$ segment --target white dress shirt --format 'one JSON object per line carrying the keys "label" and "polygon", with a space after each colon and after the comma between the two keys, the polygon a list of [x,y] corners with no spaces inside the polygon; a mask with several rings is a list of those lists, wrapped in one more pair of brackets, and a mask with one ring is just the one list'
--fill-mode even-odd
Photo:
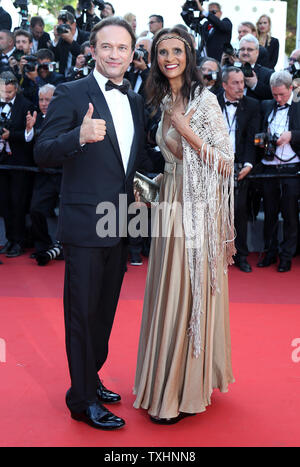
{"label": "white dress shirt", "polygon": [[[288,131],[289,125],[289,118],[288,113],[290,108],[288,107],[276,111],[274,118],[274,114],[275,110],[272,111],[268,118],[269,126],[270,133],[279,136],[284,132]],[[300,162],[299,156],[295,156],[295,152],[292,148],[290,144],[284,144],[286,145],[277,146],[276,153],[279,158],[275,156],[273,160],[269,161],[265,159],[262,159],[262,163],[266,165],[277,165],[287,163],[296,163]],[[293,100],[293,95],[292,93],[287,103],[287,104],[291,105]]]}
{"label": "white dress shirt", "polygon": [[96,68],[93,73],[96,80],[105,98],[111,114],[113,121],[117,137],[125,171],[126,174],[134,133],[134,127],[130,104],[127,95],[122,93],[118,90],[114,89],[107,91],[105,89],[105,85],[109,78],[105,77],[99,73]]}
{"label": "white dress shirt", "polygon": [[225,122],[227,126],[234,153],[236,152],[236,146],[235,148],[236,142],[235,143],[236,124],[236,113],[237,109],[238,108],[233,105],[227,106],[226,103],[228,100],[224,94],[225,107],[224,105],[224,107],[223,114]]}

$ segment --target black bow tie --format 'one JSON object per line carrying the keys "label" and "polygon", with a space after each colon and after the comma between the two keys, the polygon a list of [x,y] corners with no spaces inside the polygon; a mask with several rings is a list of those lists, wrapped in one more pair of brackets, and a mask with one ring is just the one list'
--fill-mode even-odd
{"label": "black bow tie", "polygon": [[226,101],[225,104],[227,106],[233,105],[233,106],[237,107],[238,106],[238,102],[235,101],[235,102]]}
{"label": "black bow tie", "polygon": [[280,110],[282,110],[289,107],[289,105],[287,102],[286,104],[281,106],[278,104],[276,106],[277,111]]}
{"label": "black bow tie", "polygon": [[105,85],[105,90],[108,91],[113,90],[111,89],[116,89],[120,91],[121,93],[126,94],[128,93],[129,87],[129,83],[125,83],[121,85],[117,85],[110,80],[108,80]]}

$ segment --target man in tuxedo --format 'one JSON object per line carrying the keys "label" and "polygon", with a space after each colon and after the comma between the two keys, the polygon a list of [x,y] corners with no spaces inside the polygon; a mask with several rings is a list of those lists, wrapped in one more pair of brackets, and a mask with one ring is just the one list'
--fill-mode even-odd
{"label": "man in tuxedo", "polygon": [[252,97],[261,101],[272,98],[272,94],[270,86],[270,77],[274,70],[261,66],[257,62],[259,54],[259,43],[256,37],[251,34],[247,34],[239,41],[239,59],[243,66],[247,63],[251,65],[252,71],[252,77],[245,77],[246,95]]}
{"label": "man in tuxedo", "polygon": [[68,10],[58,16],[58,25],[66,27],[66,33],[58,34],[56,25],[54,28],[54,34],[55,38],[51,48],[54,53],[56,62],[59,62],[59,73],[66,77],[68,74],[71,68],[75,63],[76,58],[80,53],[80,47],[82,43],[88,40],[90,35],[89,32],[80,30],[77,26],[74,16]]}
{"label": "man in tuxedo", "polygon": [[249,184],[247,176],[255,163],[256,156],[254,142],[254,136],[257,132],[259,128],[259,118],[260,110],[258,100],[243,95],[244,87],[244,75],[238,68],[230,67],[223,71],[222,78],[224,93],[218,95],[218,100],[222,110],[225,122],[227,125],[235,155],[235,219],[236,239],[235,241],[237,253],[235,259],[235,264],[242,272],[251,272],[251,267],[247,260],[248,253],[247,238],[248,209],[247,204]]}
{"label": "man in tuxedo", "polygon": [[231,42],[232,29],[232,25],[231,21],[227,18],[221,19],[222,15],[221,7],[219,3],[213,2],[208,5],[208,11],[206,11],[202,4],[201,4],[199,0],[196,0],[197,5],[201,15],[207,19],[203,26],[203,33],[207,56],[214,58],[220,62],[224,48],[224,44]]}
{"label": "man in tuxedo", "polygon": [[283,240],[280,246],[279,256],[280,260],[278,267],[278,272],[288,272],[291,268],[292,258],[296,251],[299,225],[298,202],[300,194],[300,178],[280,178],[275,175],[295,175],[300,169],[300,102],[293,99],[292,76],[286,71],[279,71],[271,75],[270,83],[274,99],[262,103],[262,111],[263,121],[261,130],[277,137],[276,147],[269,155],[265,154],[262,160],[262,174],[275,176],[274,178],[265,179],[262,185],[265,221],[264,225],[265,257],[258,263],[258,267],[267,267],[276,262],[278,253],[278,242],[277,238],[278,228],[278,216],[280,211],[283,218]]}
{"label": "man in tuxedo", "polygon": [[31,53],[36,53],[38,50],[47,48],[51,47],[51,40],[50,36],[47,32],[43,31],[45,26],[43,18],[39,16],[33,16],[30,21],[30,30],[33,38],[32,45]]}
{"label": "man in tuxedo", "polygon": [[[0,141],[0,162],[5,165],[28,166],[33,166],[32,151],[32,144],[26,143],[25,136],[26,116],[28,111],[34,109],[32,105],[21,93],[17,93],[19,88],[17,79],[10,71],[1,73],[0,77],[1,113],[2,124],[3,129]],[[25,237],[25,218],[27,210],[31,186],[31,178],[29,173],[25,171],[15,170],[1,170],[0,175],[0,209],[4,220],[7,242],[1,249],[0,253],[4,254],[8,257],[17,257],[23,253],[23,249]]]}
{"label": "man in tuxedo", "polygon": [[[95,69],[88,77],[59,85],[50,104],[44,125],[35,147],[35,161],[42,166],[52,166],[63,165],[63,171],[58,228],[58,240],[63,243],[66,267],[64,300],[66,335],[66,346],[72,386],[67,393],[66,402],[73,418],[87,423],[96,428],[113,429],[122,427],[125,421],[111,413],[101,403],[118,402],[121,397],[105,388],[98,375],[107,357],[108,343],[126,265],[128,251],[126,235],[127,227],[126,217],[128,204],[134,201],[133,188],[133,179],[140,154],[144,154],[144,107],[142,98],[122,84],[124,74],[132,60],[135,43],[135,36],[129,24],[121,18],[111,16],[97,24],[92,31],[90,41],[93,56],[96,62]],[[112,231],[100,232],[99,226],[105,217],[108,208],[116,222],[107,222]]]}

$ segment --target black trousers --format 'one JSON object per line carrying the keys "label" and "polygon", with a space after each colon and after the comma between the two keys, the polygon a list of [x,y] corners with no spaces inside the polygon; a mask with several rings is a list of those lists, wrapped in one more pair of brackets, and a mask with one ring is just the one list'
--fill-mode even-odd
{"label": "black trousers", "polygon": [[30,210],[32,238],[33,238],[36,251],[39,251],[47,249],[52,246],[53,242],[49,234],[48,229],[47,217],[49,217],[56,206],[59,198],[62,174],[49,174],[37,173],[35,177]]}
{"label": "black trousers", "polygon": [[240,181],[236,182],[237,184],[234,191],[234,207],[235,225],[236,235],[235,244],[237,252],[237,256],[240,258],[248,256],[247,233],[248,221],[248,199],[249,181],[246,177]]}
{"label": "black trousers", "polygon": [[[276,256],[279,252],[280,258],[286,260],[291,260],[296,251],[299,225],[298,200],[300,196],[300,179],[299,178],[280,178],[264,179],[262,185],[264,212],[265,219],[264,224],[264,232],[265,250],[268,254]],[[263,165],[263,173],[279,175],[282,174],[295,174],[300,168],[300,164],[286,164],[279,166]],[[279,249],[278,240],[278,217],[280,211],[283,218],[283,240]]]}
{"label": "black trousers", "polygon": [[8,171],[0,171],[0,214],[4,219],[6,235],[7,240],[13,243],[18,243],[22,245],[24,243],[26,231],[26,215],[29,205],[29,198],[31,194],[32,182],[31,174],[24,171],[18,171],[10,170]]}
{"label": "black trousers", "polygon": [[65,267],[64,306],[66,347],[71,383],[71,387],[67,394],[66,400],[68,408],[75,412],[82,412],[88,404],[96,400],[96,392],[98,380],[98,372],[105,362],[108,354],[108,344],[125,270],[128,251],[128,246],[122,239],[118,244],[112,247],[88,248],[73,246],[64,244]]}

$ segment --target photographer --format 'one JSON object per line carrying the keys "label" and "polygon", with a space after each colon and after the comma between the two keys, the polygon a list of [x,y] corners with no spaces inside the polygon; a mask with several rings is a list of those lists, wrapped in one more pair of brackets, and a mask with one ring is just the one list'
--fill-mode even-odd
{"label": "photographer", "polygon": [[248,253],[247,238],[248,214],[248,201],[249,181],[247,177],[255,163],[256,159],[256,152],[254,144],[254,137],[259,128],[260,120],[260,106],[258,101],[250,97],[244,96],[244,75],[240,69],[233,67],[228,67],[223,71],[222,78],[224,93],[218,95],[218,100],[223,113],[224,119],[228,129],[235,155],[235,191],[234,195],[236,237],[235,244],[237,252],[235,258],[235,264],[242,272],[251,272],[251,267],[247,260]]}
{"label": "photographer", "polygon": [[101,21],[99,17],[95,14],[95,3],[96,3],[98,7],[100,5],[104,7],[104,3],[97,0],[93,2],[90,0],[80,0],[79,3],[79,7],[82,12],[82,14],[77,18],[76,19],[77,26],[82,30],[90,32],[94,26],[96,24]]}
{"label": "photographer", "polygon": [[[300,102],[293,101],[292,76],[286,71],[280,71],[272,74],[270,81],[273,96],[273,100],[262,103],[263,122],[261,131],[265,133],[264,156],[262,160],[262,173],[266,175],[283,175],[296,174],[300,169]],[[292,258],[296,251],[298,234],[298,199],[300,195],[299,184],[299,178],[271,178],[263,181],[262,187],[265,218],[264,225],[265,257],[258,263],[258,267],[267,267],[276,262],[278,253],[278,242],[277,238],[278,228],[278,216],[280,211],[283,218],[283,240],[281,244],[279,253],[280,261],[278,268],[278,272],[285,272],[291,269]]]}
{"label": "photographer", "polygon": [[[61,185],[61,174],[36,173],[35,177],[30,209],[30,215],[32,224],[31,228],[32,236],[34,241],[35,253],[31,256],[37,257],[39,253],[49,249],[53,246],[53,241],[49,233],[48,228],[47,217],[50,217],[57,204]],[[55,91],[55,87],[50,84],[47,84],[39,89],[39,113],[34,112],[32,116],[29,111],[26,119],[26,135],[27,141],[35,140],[40,132],[51,100]]]}
{"label": "photographer", "polygon": [[135,49],[136,49],[133,61],[129,69],[125,74],[125,78],[128,79],[134,91],[139,94],[146,100],[145,87],[146,83],[150,70],[150,60],[151,48],[152,40],[147,38],[142,37],[137,40]]}
{"label": "photographer", "polygon": [[95,63],[92,57],[90,44],[88,40],[81,45],[80,50],[80,54],[76,58],[75,66],[71,68],[71,69],[67,77],[67,81],[71,81],[79,79],[87,76],[94,68]]}
{"label": "photographer", "polygon": [[[238,38],[239,42],[246,34],[251,34],[257,38],[257,33],[256,28],[254,24],[248,21],[243,21],[245,22],[241,22],[238,26]],[[266,48],[259,44],[259,54],[256,63],[257,63],[263,66],[268,67],[269,63],[269,59],[268,52]]]}
{"label": "photographer", "polygon": [[15,50],[14,39],[14,35],[11,31],[3,29],[1,30],[0,31],[0,53],[1,51],[0,60],[0,74],[4,71],[11,71],[10,68],[9,59]]}
{"label": "photographer", "polygon": [[[1,153],[0,159],[2,164],[8,165],[25,166],[33,166],[32,147],[31,143],[26,143],[25,136],[26,118],[27,112],[33,110],[32,104],[19,92],[19,86],[16,77],[10,72],[3,72],[0,76],[0,91],[2,104],[1,119],[1,139],[0,143]],[[23,244],[25,237],[25,218],[31,187],[31,177],[28,172],[21,170],[0,170],[0,208],[2,216],[4,220],[7,242],[1,249],[0,253],[6,253],[6,257],[15,257],[23,254]]]}
{"label": "photographer", "polygon": [[239,47],[239,64],[236,63],[236,57],[231,57],[232,60],[235,66],[239,66],[243,72],[245,77],[245,85],[247,89],[246,94],[247,96],[255,98],[261,101],[261,100],[272,99],[272,94],[270,86],[270,77],[273,71],[273,70],[262,66],[257,63],[257,59],[259,54],[259,44],[257,39],[252,34],[247,34],[240,40]]}
{"label": "photographer", "polygon": [[89,39],[89,33],[81,30],[77,28],[74,16],[69,12],[62,9],[58,17],[58,25],[54,27],[54,34],[55,38],[51,48],[54,53],[56,62],[59,62],[59,73],[66,77],[68,74],[71,68],[75,63],[76,58],[80,52],[80,45],[84,42]]}
{"label": "photographer", "polygon": [[44,30],[45,24],[43,18],[39,16],[35,16],[31,18],[30,23],[30,31],[32,35],[33,41],[32,39],[32,44],[31,53],[36,53],[38,50],[51,47],[51,40],[50,35],[46,32]]}
{"label": "photographer", "polygon": [[212,57],[219,61],[221,60],[222,55],[225,43],[231,43],[232,28],[232,24],[228,17],[221,20],[222,14],[220,3],[211,2],[208,7],[208,11],[205,10],[202,4],[199,0],[195,0],[196,3],[202,17],[207,18],[207,22],[203,25],[203,36],[206,49],[207,56]]}
{"label": "photographer", "polygon": [[100,13],[101,19],[104,19],[110,16],[114,16],[115,12],[115,10],[112,4],[108,2],[104,2],[104,9],[101,10],[101,15]]}
{"label": "photographer", "polygon": [[213,94],[218,95],[219,93],[223,93],[221,69],[219,62],[213,58],[209,57],[205,57],[201,62],[200,66],[198,67],[200,80],[203,82],[204,86],[208,88]]}

